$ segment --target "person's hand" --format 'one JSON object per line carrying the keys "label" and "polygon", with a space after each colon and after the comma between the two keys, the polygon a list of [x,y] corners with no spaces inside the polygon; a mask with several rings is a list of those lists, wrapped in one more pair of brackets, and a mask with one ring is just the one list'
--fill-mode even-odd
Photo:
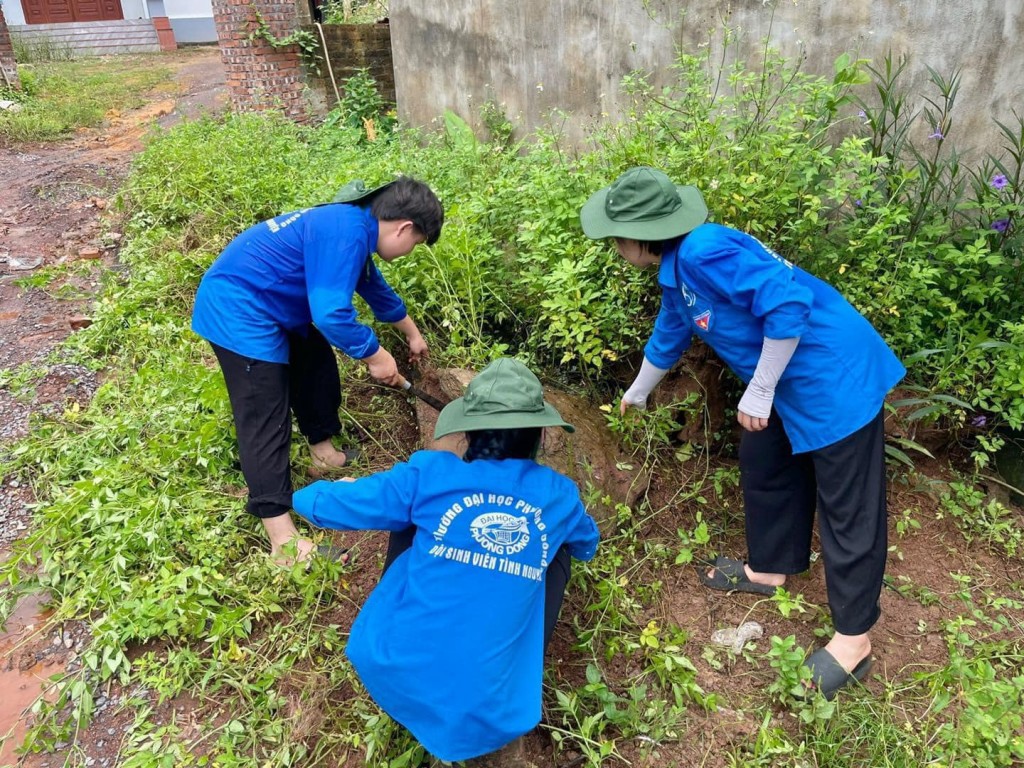
{"label": "person's hand", "polygon": [[768,425],[768,418],[752,416],[741,410],[737,412],[737,419],[740,425],[745,429],[749,431],[756,432],[765,429]]}
{"label": "person's hand", "polygon": [[377,352],[363,360],[366,364],[373,379],[389,386],[397,387],[401,385],[403,378],[398,371],[395,359],[384,347],[380,347]]}
{"label": "person's hand", "polygon": [[647,399],[646,397],[638,398],[632,395],[627,391],[620,401],[620,415],[624,417],[629,407],[634,407],[640,410],[646,409]]}
{"label": "person's hand", "polygon": [[408,336],[407,341],[409,349],[409,363],[417,364],[429,356],[428,346],[425,340],[421,334],[418,333]]}

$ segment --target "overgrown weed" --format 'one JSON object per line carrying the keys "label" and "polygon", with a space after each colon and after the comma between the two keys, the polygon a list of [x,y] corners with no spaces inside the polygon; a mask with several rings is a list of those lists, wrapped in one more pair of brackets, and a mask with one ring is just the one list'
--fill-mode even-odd
{"label": "overgrown weed", "polygon": [[[171,764],[290,765],[339,761],[352,752],[374,766],[416,765],[423,750],[363,695],[341,655],[345,630],[324,619],[323,600],[346,598],[337,568],[275,571],[260,554],[256,528],[245,514],[222,381],[206,347],[187,330],[191,298],[202,272],[234,233],[270,215],[326,201],[353,176],[374,184],[404,172],[430,181],[445,202],[448,219],[441,243],[385,268],[429,337],[438,363],[481,364],[499,352],[516,352],[564,382],[614,398],[628,375],[658,304],[646,277],[626,274],[610,248],[586,241],[578,231],[578,209],[589,193],[629,165],[648,162],[704,189],[716,220],[746,229],[839,286],[903,354],[922,353],[910,376],[937,407],[927,416],[944,428],[963,426],[968,409],[983,409],[995,423],[1019,424],[1024,414],[1012,388],[1024,365],[1017,229],[988,226],[993,215],[1018,220],[1022,130],[1008,126],[1006,152],[986,165],[952,208],[938,196],[954,169],[950,156],[867,134],[829,142],[836,121],[856,122],[848,96],[861,79],[858,62],[842,57],[832,79],[811,78],[765,49],[764,72],[726,71],[728,95],[706,58],[680,56],[676,88],[657,94],[632,77],[636,103],[629,122],[596,133],[591,150],[567,155],[554,135],[542,134],[513,153],[506,142],[482,143],[453,115],[436,137],[399,131],[386,141],[368,141],[365,126],[339,120],[305,129],[265,114],[207,118],[155,136],[139,159],[118,205],[127,218],[126,277],[111,277],[95,307],[93,325],[73,337],[67,348],[78,362],[106,370],[105,382],[87,407],[33,420],[33,435],[14,449],[3,470],[32,483],[40,502],[35,529],[0,568],[8,590],[41,584],[58,599],[58,617],[88,620],[94,641],[83,653],[83,671],[65,676],[26,746],[46,750],[88,723],[98,685],[141,684],[157,699],[128,697],[137,721],[121,757],[134,768]],[[1019,606],[965,588],[962,614],[943,627],[949,662],[913,680],[881,681],[882,701],[854,695],[833,707],[794,704],[804,649],[788,639],[730,658],[705,650],[690,628],[673,625],[656,611],[670,577],[738,541],[737,470],[677,441],[678,417],[699,405],[693,399],[653,412],[642,424],[608,421],[674,491],[614,505],[616,532],[606,537],[594,562],[574,569],[569,601],[578,644],[546,691],[553,740],[595,764],[624,757],[627,745],[681,739],[692,714],[734,705],[765,727],[732,757],[738,765],[919,765],[930,761],[982,767],[1020,758],[1021,647],[1005,635],[1019,626]],[[946,505],[971,535],[1017,558],[1021,524],[980,500],[967,482]],[[696,683],[698,662],[715,671],[749,668],[762,688],[748,699],[706,691]],[[828,633],[827,621],[802,596],[783,593],[755,609],[801,619],[808,637]],[[187,734],[181,722],[156,722],[154,707],[183,693],[200,697],[204,735]],[[371,432],[389,461],[409,449],[388,435],[388,414],[349,413],[351,429]],[[932,120],[952,109],[953,81],[935,76]],[[888,64],[877,110],[905,110]],[[776,727],[776,700],[797,709],[795,727]],[[5,388],[28,391],[31,376],[0,379]],[[160,640],[132,662],[126,650]],[[873,739],[850,737],[871,724]]]}
{"label": "overgrown weed", "polygon": [[[12,141],[55,141],[66,137],[79,128],[92,128],[101,124],[111,112],[123,112],[145,104],[145,94],[170,81],[170,71],[151,56],[137,55],[120,57],[116,65],[107,60],[94,58],[74,60],[44,59],[36,63],[22,63],[19,67],[19,78],[22,85],[21,110],[0,112],[0,135]],[[18,62],[31,62],[32,58],[17,58]]]}

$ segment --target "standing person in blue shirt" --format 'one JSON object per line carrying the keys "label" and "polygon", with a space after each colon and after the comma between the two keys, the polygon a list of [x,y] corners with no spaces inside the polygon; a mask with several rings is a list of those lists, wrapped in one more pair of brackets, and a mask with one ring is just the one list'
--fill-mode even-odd
{"label": "standing person in blue shirt", "polygon": [[314,544],[300,536],[290,515],[292,487],[290,470],[291,412],[309,443],[313,465],[322,469],[342,467],[355,453],[337,450],[331,440],[342,431],[338,413],[341,402],[340,379],[332,346],[366,364],[373,379],[392,386],[402,383],[393,356],[380,344],[373,329],[359,322],[352,301],[358,293],[380,321],[391,323],[405,335],[413,363],[428,353],[427,345],[401,299],[385,281],[372,257],[376,252],[386,263],[410,253],[417,244],[437,242],[443,223],[443,208],[434,193],[423,182],[403,177],[368,192],[361,181],[352,182],[340,191],[335,203],[287,213],[254,226],[234,238],[203,277],[196,298],[191,328],[211,343],[222,369],[232,407],[243,474],[249,491],[247,510],[262,520],[275,559],[306,559]]}
{"label": "standing person in blue shirt", "polygon": [[748,385],[737,407],[741,427],[740,463],[749,559],[745,562],[721,556],[703,579],[707,587],[771,595],[791,575],[807,571],[816,506],[832,621],[836,631],[829,643],[806,659],[816,688],[830,699],[843,685],[866,676],[871,664],[870,628],[876,623],[887,552],[886,489],[882,401],[906,371],[871,325],[831,286],[796,267],[752,237],[728,227],[705,222],[708,212],[700,192],[693,186],[677,186],[661,171],[639,166],[628,171],[588,200],[581,212],[581,223],[588,238],[613,238],[621,257],[637,267],[658,266],[663,301],[639,373],[621,400],[620,410],[645,407],[647,396],[688,347],[695,333]]}
{"label": "standing person in blue shirt", "polygon": [[[496,359],[471,381],[464,396],[447,405],[439,416],[434,438],[464,432],[467,446],[464,459],[448,451],[419,451],[390,470],[356,480],[318,481],[294,494],[295,511],[317,525],[334,529],[391,531],[392,540],[381,581],[366,601],[352,627],[346,653],[370,695],[385,712],[409,730],[430,754],[443,761],[461,761],[501,750],[501,761],[508,761],[521,746],[519,739],[540,721],[544,649],[553,632],[570,570],[570,557],[588,561],[594,556],[599,536],[572,480],[534,461],[545,426],[574,430],[543,397],[541,383],[525,366],[512,358]],[[492,755],[479,764],[488,765],[499,756]]]}

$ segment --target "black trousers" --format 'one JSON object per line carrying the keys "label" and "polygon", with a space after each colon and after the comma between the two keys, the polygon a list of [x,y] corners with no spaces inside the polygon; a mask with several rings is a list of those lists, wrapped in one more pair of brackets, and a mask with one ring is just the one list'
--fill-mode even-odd
{"label": "black trousers", "polygon": [[767,429],[757,432],[744,431],[740,447],[741,484],[744,496],[749,566],[755,571],[788,574],[800,573],[808,569],[815,510],[819,512],[819,537],[821,542],[829,604],[836,631],[854,636],[868,631],[880,616],[879,600],[887,554],[887,522],[883,411],[856,433],[816,451],[794,455],[780,416],[773,410]]}
{"label": "black trousers", "polygon": [[290,459],[291,431],[291,413],[295,417],[301,432],[313,445],[340,433],[341,427],[338,412],[341,402],[340,378],[333,349],[319,331],[310,326],[307,336],[289,335],[289,364],[274,363],[247,358],[213,344],[226,383],[234,419],[242,471],[249,493],[246,510],[260,518],[276,517],[290,511],[292,491]]}
{"label": "black trousers", "polygon": [[[568,548],[563,545],[558,551],[545,572],[545,596],[544,647],[547,648],[557,623],[566,588],[571,574],[571,558]],[[387,571],[396,558],[411,547],[416,529],[413,525],[404,530],[390,533],[383,572]]]}

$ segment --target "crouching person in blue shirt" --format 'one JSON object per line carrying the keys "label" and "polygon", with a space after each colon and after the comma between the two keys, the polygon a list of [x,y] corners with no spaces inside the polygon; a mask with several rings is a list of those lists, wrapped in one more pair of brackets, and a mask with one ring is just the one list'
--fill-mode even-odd
{"label": "crouching person in blue shirt", "polygon": [[332,346],[366,364],[373,379],[392,386],[402,383],[394,358],[379,342],[373,330],[358,321],[352,299],[359,293],[380,321],[391,323],[405,335],[413,363],[428,353],[427,345],[403,302],[383,278],[372,257],[376,252],[386,263],[410,253],[417,244],[437,242],[443,223],[443,208],[435,195],[425,183],[404,177],[368,192],[360,181],[342,188],[335,203],[284,214],[249,228],[232,241],[204,275],[196,297],[191,328],[211,343],[222,369],[232,408],[243,474],[249,491],[247,510],[262,520],[274,557],[283,560],[307,558],[314,545],[299,535],[290,515],[292,487],[290,469],[291,412],[308,441],[314,466],[324,469],[342,467],[354,454],[338,450],[331,440],[342,431],[338,413],[341,402],[340,380]]}
{"label": "crouching person in blue shirt", "polygon": [[392,532],[384,573],[354,622],[346,652],[369,694],[388,715],[408,729],[429,753],[442,761],[460,761],[484,755],[479,766],[521,750],[520,738],[540,722],[544,649],[552,634],[570,572],[570,557],[588,561],[594,556],[599,536],[595,522],[585,510],[572,480],[534,461],[545,426],[574,431],[544,399],[540,382],[522,363],[505,357],[492,363],[471,381],[464,396],[443,408],[434,437],[464,432],[468,446],[463,459],[447,451],[420,451],[391,469],[356,480],[318,481],[294,494],[294,509],[316,525],[336,529],[378,529]]}
{"label": "crouching person in blue shirt", "polygon": [[662,172],[642,167],[631,169],[589,199],[580,213],[584,232],[591,238],[613,238],[621,257],[637,267],[657,266],[663,301],[639,373],[623,397],[619,408],[644,407],[648,395],[689,346],[695,333],[748,385],[738,405],[738,419],[744,430],[740,447],[741,484],[744,496],[748,561],[719,557],[703,581],[710,588],[772,594],[789,576],[807,570],[816,507],[834,637],[806,660],[816,688],[831,699],[839,688],[866,675],[872,662],[869,631],[880,616],[879,600],[887,553],[886,481],[884,459],[883,400],[905,373],[904,368],[870,324],[834,288],[793,265],[749,235],[706,221],[708,210],[696,187],[676,185]]}

